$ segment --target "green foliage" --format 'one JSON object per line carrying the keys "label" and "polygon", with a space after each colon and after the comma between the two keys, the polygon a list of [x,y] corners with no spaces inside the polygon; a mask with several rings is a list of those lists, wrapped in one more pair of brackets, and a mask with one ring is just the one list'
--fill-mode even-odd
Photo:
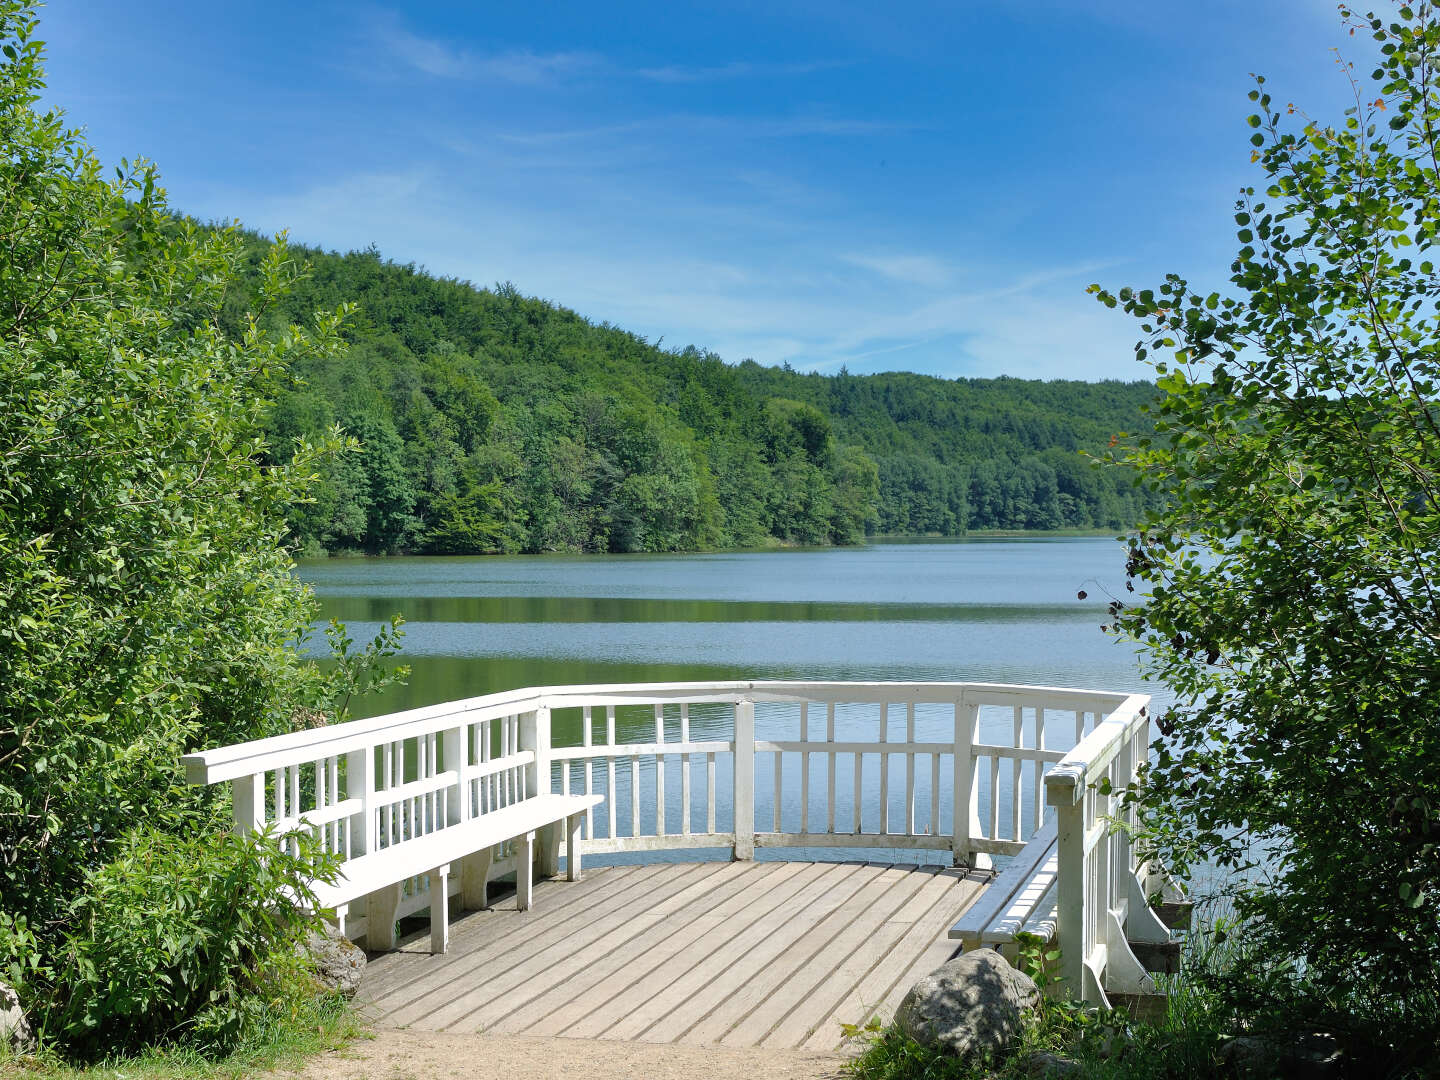
{"label": "green foliage", "polygon": [[[292,528],[303,543],[331,551],[478,553],[561,551],[664,551],[774,543],[853,543],[872,532],[961,534],[968,528],[1119,528],[1135,520],[1139,496],[1123,471],[1092,469],[1079,451],[1099,452],[1116,430],[1132,427],[1154,389],[1145,384],[1032,383],[1015,380],[945,380],[905,374],[823,377],[724,361],[698,349],[670,351],[503,286],[488,291],[385,262],[372,250],[341,255],[309,251],[315,270],[269,318],[278,326],[314,309],[356,300],[360,313],[346,323],[347,354],[298,360],[304,385],[281,391],[267,425],[277,459],[301,436],[316,437],[338,421],[365,449],[322,464],[314,500],[291,511]],[[224,324],[238,326],[249,303],[247,278],[228,298]],[[253,239],[246,259],[258,266],[262,245]]]}
{"label": "green foliage", "polygon": [[112,1037],[127,1046],[164,1036],[212,1049],[239,1039],[287,970],[289,923],[276,889],[299,871],[281,855],[243,866],[255,850],[223,836],[228,813],[224,791],[188,788],[178,758],[191,750],[279,733],[327,718],[333,699],[375,679],[359,653],[334,681],[291,649],[316,617],[313,597],[291,574],[284,517],[326,449],[344,452],[340,440],[294,444],[283,465],[270,461],[263,433],[272,400],[287,387],[286,364],[338,362],[342,310],[299,324],[273,320],[274,308],[302,271],[280,241],[255,252],[247,281],[258,314],[220,325],[247,241],[234,230],[197,229],[170,216],[152,166],[125,163],[108,179],[91,150],[58,114],[34,111],[43,86],[33,9],[21,0],[0,0],[0,124],[7,149],[0,162],[0,483],[0,963],[45,1033],[70,1053],[95,1053]]}
{"label": "green foliage", "polygon": [[[296,902],[313,896],[308,883],[318,864],[305,844],[303,856],[292,855],[269,834],[181,837],[142,828],[131,833],[113,859],[91,872],[71,912],[78,926],[53,961],[55,970],[40,994],[29,998],[44,1018],[44,1034],[64,1044],[72,1055],[94,1058],[181,1038],[200,1052],[228,1050],[288,996],[311,994],[310,974],[298,945],[308,925],[291,903],[274,902],[281,894]],[[255,905],[255,896],[270,898],[271,903]]]}
{"label": "green foliage", "polygon": [[1430,256],[1440,227],[1440,87],[1436,73],[1440,20],[1430,3],[1398,8],[1392,19],[1345,17],[1380,45],[1372,90],[1356,84],[1356,106],[1335,126],[1313,121],[1273,100],[1261,78],[1250,96],[1261,111],[1250,119],[1264,182],[1240,198],[1233,295],[1201,294],[1173,275],[1156,290],[1095,291],[1143,321],[1138,356],[1155,364],[1163,397],[1154,411],[1155,434],[1131,440],[1121,455],[1166,502],[1129,542],[1130,569],[1144,601],[1115,607],[1117,630],[1142,644],[1152,675],[1174,689],[1178,704],[1163,717],[1148,785],[1146,820],[1162,859],[1179,872],[1202,857],[1263,883],[1236,886],[1235,908],[1290,994],[1329,1000],[1336,1023],[1365,994],[1384,999],[1390,1038],[1430,1041],[1440,986],[1440,609],[1435,575],[1440,539],[1440,427],[1436,427],[1438,278]]}

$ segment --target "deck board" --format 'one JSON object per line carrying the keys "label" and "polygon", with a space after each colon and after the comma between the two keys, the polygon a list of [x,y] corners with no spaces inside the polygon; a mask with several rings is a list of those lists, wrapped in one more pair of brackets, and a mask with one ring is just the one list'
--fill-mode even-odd
{"label": "deck board", "polygon": [[862,1023],[868,1011],[892,1009],[911,982],[946,958],[955,946],[945,936],[947,929],[984,889],[984,879],[961,870],[859,863],[741,862],[650,865],[589,869],[583,882],[537,882],[534,908],[523,913],[504,906],[455,918],[448,955],[427,955],[428,933],[404,940],[399,950],[372,958],[361,995],[366,1012],[379,1026],[662,1042],[829,1049],[839,1044],[841,1022]]}

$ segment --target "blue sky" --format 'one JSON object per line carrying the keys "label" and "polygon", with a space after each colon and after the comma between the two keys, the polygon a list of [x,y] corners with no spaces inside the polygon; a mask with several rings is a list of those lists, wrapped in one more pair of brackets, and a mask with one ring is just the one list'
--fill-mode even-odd
{"label": "blue sky", "polygon": [[1231,213],[1237,189],[1261,176],[1249,162],[1249,72],[1263,72],[1274,95],[1326,120],[1347,106],[1350,91],[1330,49],[1338,46],[1363,74],[1369,42],[1346,36],[1332,2],[1301,0],[881,4],[877,2],[416,4],[59,1],[42,11],[52,103],[65,109],[107,161],[142,155],[158,162],[173,205],[202,219],[230,219],[332,250],[376,245],[388,257],[484,285],[501,281],[671,346],[700,345],[726,357],[826,371],[911,370],[949,376],[1140,378],[1131,324],[1084,294],[1088,282],[1151,284],[1173,269],[1208,287],[1223,285],[1234,246]]}

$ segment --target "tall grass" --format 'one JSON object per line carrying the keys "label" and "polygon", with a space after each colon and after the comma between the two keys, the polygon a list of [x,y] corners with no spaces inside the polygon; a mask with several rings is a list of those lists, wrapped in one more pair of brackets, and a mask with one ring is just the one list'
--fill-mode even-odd
{"label": "tall grass", "polygon": [[207,1080],[241,1080],[283,1067],[295,1066],[316,1055],[333,1050],[364,1033],[363,1024],[347,1003],[336,995],[299,998],[289,1012],[273,1013],[254,1027],[240,1044],[223,1057],[208,1057],[187,1046],[153,1048],[134,1056],[111,1058],[86,1066],[74,1066],[53,1055],[6,1059],[0,1049],[0,1080]]}

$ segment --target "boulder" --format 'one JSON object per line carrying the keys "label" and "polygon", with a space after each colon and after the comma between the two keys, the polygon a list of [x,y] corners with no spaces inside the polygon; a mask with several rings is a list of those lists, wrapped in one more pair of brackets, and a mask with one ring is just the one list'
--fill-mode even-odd
{"label": "boulder", "polygon": [[922,1045],[946,1050],[960,1057],[996,1054],[1006,1046],[1038,1008],[1040,993],[1034,981],[1010,965],[998,952],[990,949],[976,949],[950,961],[917,982],[907,993],[895,1015],[895,1025]]}
{"label": "boulder", "polygon": [[341,993],[347,1000],[353,998],[358,990],[366,964],[365,952],[343,936],[333,924],[324,923],[323,933],[311,930],[307,936],[305,947],[319,983],[328,991]]}
{"label": "boulder", "polygon": [[12,1055],[22,1055],[32,1053],[38,1048],[33,1030],[23,1009],[16,991],[7,984],[0,982],[0,1045],[6,1046]]}

